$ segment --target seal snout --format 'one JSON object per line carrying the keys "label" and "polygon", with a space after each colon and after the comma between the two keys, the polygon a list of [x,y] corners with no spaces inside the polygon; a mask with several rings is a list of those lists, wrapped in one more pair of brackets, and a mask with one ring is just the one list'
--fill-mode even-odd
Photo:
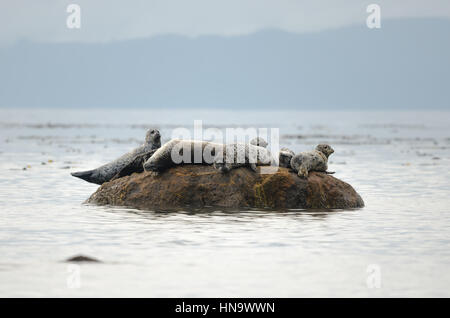
{"label": "seal snout", "polygon": [[158,129],[149,129],[146,134],[145,142],[148,144],[155,146],[158,148],[161,146],[160,140],[161,142],[161,135]]}
{"label": "seal snout", "polygon": [[330,145],[326,144],[319,144],[316,148],[316,150],[321,152],[327,156],[328,158],[333,152],[334,154],[334,150]]}
{"label": "seal snout", "polygon": [[161,137],[160,133],[158,132],[160,131],[157,131],[154,136],[154,139],[156,143],[160,143]]}

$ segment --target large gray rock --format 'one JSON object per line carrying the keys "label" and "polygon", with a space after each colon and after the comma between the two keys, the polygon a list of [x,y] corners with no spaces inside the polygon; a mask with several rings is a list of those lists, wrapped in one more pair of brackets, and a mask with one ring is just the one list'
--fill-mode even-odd
{"label": "large gray rock", "polygon": [[226,174],[222,174],[210,166],[202,165],[183,165],[169,169],[156,176],[148,172],[137,173],[105,183],[85,202],[88,203],[102,205],[127,206],[142,209],[170,209],[174,208],[214,206],[227,208],[250,207],[261,208],[265,207],[277,209],[302,208],[359,208],[364,206],[364,202],[358,193],[348,184],[332,176],[319,172],[311,172],[307,180],[299,178],[295,173],[285,168],[279,168],[278,173],[265,175],[254,172],[247,168],[237,168]]}

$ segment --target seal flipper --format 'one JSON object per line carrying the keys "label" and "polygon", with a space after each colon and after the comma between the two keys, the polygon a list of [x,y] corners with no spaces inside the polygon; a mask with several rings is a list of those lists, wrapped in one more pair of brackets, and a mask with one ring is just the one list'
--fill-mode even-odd
{"label": "seal flipper", "polygon": [[89,171],[85,171],[75,172],[71,173],[72,176],[80,178],[88,182],[98,184],[102,184],[102,182],[100,182],[93,177],[94,171],[95,170],[87,170]]}

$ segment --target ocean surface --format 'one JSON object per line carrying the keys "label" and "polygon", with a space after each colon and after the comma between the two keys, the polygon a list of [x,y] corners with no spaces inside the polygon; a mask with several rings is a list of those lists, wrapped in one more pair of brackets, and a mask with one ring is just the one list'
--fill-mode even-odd
{"label": "ocean surface", "polygon": [[[136,297],[364,297],[417,297],[450,296],[450,112],[336,112],[175,110],[171,111],[86,109],[72,110],[0,109],[0,297],[99,297],[103,296]],[[101,207],[82,204],[98,186],[70,176],[70,172],[94,168],[117,157],[143,142],[146,129],[153,126],[161,131],[164,143],[169,140],[174,129],[184,127],[192,131],[195,120],[202,120],[204,128],[215,127],[223,132],[228,127],[279,128],[281,146],[286,146],[297,152],[311,149],[320,142],[330,143],[336,152],[330,157],[329,170],[336,171],[335,176],[349,183],[361,194],[367,206],[354,210],[297,210],[283,211],[257,210],[225,211],[221,209],[181,210],[177,212],[147,211],[114,207]],[[98,259],[101,263],[66,263],[65,259],[81,254]]]}

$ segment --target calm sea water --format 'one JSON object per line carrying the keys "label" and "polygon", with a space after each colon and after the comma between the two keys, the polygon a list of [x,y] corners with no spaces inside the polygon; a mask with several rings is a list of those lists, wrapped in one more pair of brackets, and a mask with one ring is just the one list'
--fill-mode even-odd
{"label": "calm sea water", "polygon": [[[305,112],[283,111],[263,112],[229,111],[35,110],[1,109],[0,119],[0,296],[51,297],[117,296],[160,297],[232,297],[389,296],[450,296],[450,117],[449,112]],[[366,207],[358,210],[304,210],[277,212],[268,210],[226,211],[222,210],[163,212],[83,205],[83,201],[98,187],[70,176],[70,172],[93,168],[111,160],[141,143],[147,127],[157,127],[162,133],[164,142],[168,140],[174,128],[181,127],[192,129],[194,119],[202,119],[205,127],[280,127],[280,144],[296,151],[311,150],[318,142],[329,142],[336,151],[330,159],[330,170],[336,171],[335,176],[351,184],[363,197]],[[77,254],[95,257],[103,263],[74,265],[62,261]]]}

